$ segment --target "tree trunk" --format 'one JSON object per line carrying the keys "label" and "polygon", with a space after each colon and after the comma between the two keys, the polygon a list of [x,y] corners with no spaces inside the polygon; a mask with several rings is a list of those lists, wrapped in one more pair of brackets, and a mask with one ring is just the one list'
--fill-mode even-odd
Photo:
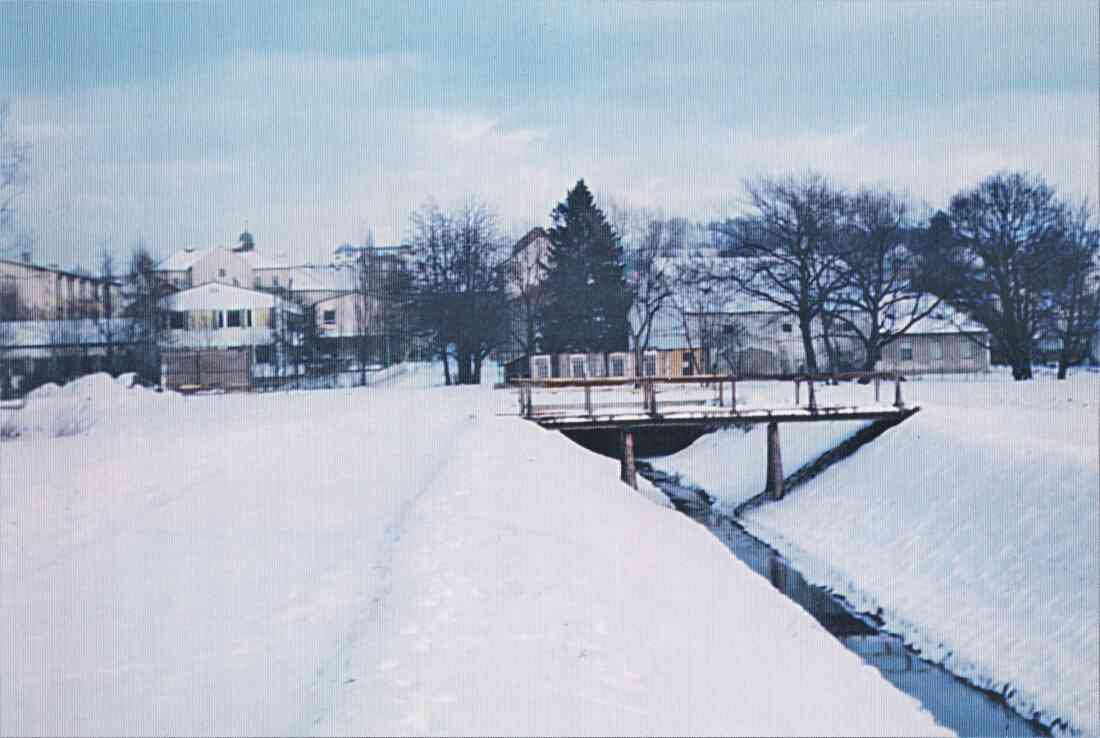
{"label": "tree trunk", "polygon": [[804,320],[800,318],[799,323],[805,358],[805,370],[811,374],[818,374],[818,367],[815,351],[812,340],[812,320]]}
{"label": "tree trunk", "polygon": [[452,380],[449,363],[448,354],[445,348],[442,353],[442,360],[445,378],[445,386],[452,386]]}

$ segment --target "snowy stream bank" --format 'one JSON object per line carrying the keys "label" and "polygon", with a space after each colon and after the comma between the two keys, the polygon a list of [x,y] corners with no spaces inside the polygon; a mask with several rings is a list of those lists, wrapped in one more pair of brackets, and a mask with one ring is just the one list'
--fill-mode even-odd
{"label": "snowy stream bank", "polygon": [[[921,403],[922,411],[848,458],[805,483],[784,501],[750,510],[739,522],[792,563],[810,581],[840,595],[861,612],[879,613],[887,628],[930,659],[983,688],[1003,694],[1016,709],[1063,733],[1100,734],[1100,568],[1095,541],[1100,540],[1100,456],[1097,415],[1100,404],[1100,376],[1083,372],[1062,383],[1043,376],[1031,383],[1013,383],[998,375],[965,380],[914,381],[906,384],[905,398]],[[655,466],[713,494],[717,511],[730,512],[763,488],[764,432],[725,431],[702,439],[681,453],[654,461]],[[783,426],[783,459],[789,474],[855,431],[835,423],[833,428]]]}
{"label": "snowy stream bank", "polygon": [[648,463],[640,462],[638,469],[674,501],[676,508],[711,532],[741,561],[808,612],[843,644],[881,672],[892,684],[917,699],[944,725],[962,736],[1045,736],[1051,733],[1041,723],[1021,717],[1000,695],[986,691],[952,674],[943,667],[920,658],[902,639],[883,630],[881,621],[873,615],[857,612],[851,605],[822,587],[812,585],[774,549],[751,535],[733,519],[712,509],[710,497],[703,491],[682,486],[675,478],[654,470]]}

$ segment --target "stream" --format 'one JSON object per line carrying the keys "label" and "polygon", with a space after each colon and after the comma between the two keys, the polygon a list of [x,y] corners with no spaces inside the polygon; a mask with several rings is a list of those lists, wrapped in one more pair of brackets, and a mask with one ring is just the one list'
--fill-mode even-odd
{"label": "stream", "polygon": [[1052,733],[1037,721],[1025,718],[1013,710],[999,694],[979,688],[950,673],[943,667],[923,659],[898,636],[885,632],[875,615],[857,612],[842,598],[810,583],[771,547],[751,535],[733,519],[716,512],[704,491],[681,485],[678,480],[639,460],[638,471],[668,495],[677,509],[705,527],[727,546],[734,555],[809,613],[843,644],[881,672],[884,677],[898,688],[916,699],[944,726],[963,736],[1048,736]]}

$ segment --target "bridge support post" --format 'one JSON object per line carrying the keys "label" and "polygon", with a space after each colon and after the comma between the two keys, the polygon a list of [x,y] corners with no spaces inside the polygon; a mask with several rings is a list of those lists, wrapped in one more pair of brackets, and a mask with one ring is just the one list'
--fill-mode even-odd
{"label": "bridge support post", "polygon": [[784,478],[782,464],[778,423],[772,422],[767,424],[767,471],[765,492],[774,500],[782,499],[784,495]]}
{"label": "bridge support post", "polygon": [[620,458],[621,464],[621,480],[637,490],[636,467],[634,445],[634,436],[633,432],[625,429],[620,432],[620,438],[621,454]]}

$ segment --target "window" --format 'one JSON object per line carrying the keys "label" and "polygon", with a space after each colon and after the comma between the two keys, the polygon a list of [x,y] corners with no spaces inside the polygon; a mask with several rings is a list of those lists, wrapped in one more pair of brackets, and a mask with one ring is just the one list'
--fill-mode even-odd
{"label": "window", "polygon": [[626,358],[625,354],[612,354],[609,358],[609,376],[616,377],[621,377],[626,375]]}
{"label": "window", "polygon": [[225,311],[221,311],[215,310],[214,313],[215,327],[220,329],[225,327],[226,319],[226,315]]}
{"label": "window", "polygon": [[962,337],[961,354],[962,358],[967,359],[973,359],[977,357],[977,344],[968,337]]}
{"label": "window", "polygon": [[187,316],[186,312],[180,311],[171,311],[169,314],[169,328],[180,330],[186,329],[187,325]]}
{"label": "window", "polygon": [[694,365],[693,356],[691,351],[684,351],[682,355],[682,376],[692,376],[694,372]]}
{"label": "window", "polygon": [[930,349],[930,357],[932,361],[942,361],[944,357],[943,352],[943,345],[939,338],[931,341],[929,345]]}
{"label": "window", "polygon": [[571,378],[582,378],[586,376],[586,357],[583,355],[574,355],[570,357]]}
{"label": "window", "polygon": [[279,287],[279,280],[278,276],[273,276],[272,279],[272,285],[275,287]]}
{"label": "window", "polygon": [[240,328],[243,324],[243,310],[231,310],[227,312],[227,326],[233,328]]}
{"label": "window", "polygon": [[793,330],[793,325],[790,323],[783,323],[781,327],[782,332],[787,333],[791,333]]}
{"label": "window", "polygon": [[647,352],[644,357],[643,364],[643,374],[646,376],[657,376],[657,354],[654,352]]}
{"label": "window", "polygon": [[255,359],[257,363],[268,364],[272,363],[273,355],[272,346],[268,345],[255,346]]}
{"label": "window", "polygon": [[532,358],[532,373],[534,379],[549,379],[551,376],[550,356],[536,356]]}
{"label": "window", "polygon": [[913,361],[913,347],[911,341],[906,341],[899,344],[899,361]]}
{"label": "window", "polygon": [[323,311],[323,323],[326,327],[335,326],[336,324],[336,309],[327,309]]}

